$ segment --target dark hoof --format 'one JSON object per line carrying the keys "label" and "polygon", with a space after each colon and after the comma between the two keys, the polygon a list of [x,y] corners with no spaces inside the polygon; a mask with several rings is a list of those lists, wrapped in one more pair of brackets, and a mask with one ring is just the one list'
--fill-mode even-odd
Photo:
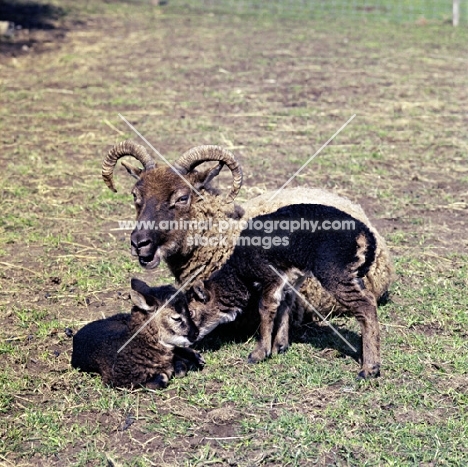
{"label": "dark hoof", "polygon": [[376,378],[380,376],[380,365],[376,364],[377,365],[369,366],[369,368],[363,368],[358,374],[358,379],[367,379]]}
{"label": "dark hoof", "polygon": [[157,390],[158,389],[163,389],[167,387],[169,378],[166,374],[159,374],[155,376],[150,380],[146,382],[145,386],[149,389]]}
{"label": "dark hoof", "polygon": [[188,370],[187,366],[184,361],[180,360],[177,360],[174,364],[174,375],[176,378],[180,378],[186,376],[188,372]]}
{"label": "dark hoof", "polygon": [[202,368],[204,367],[206,363],[203,357],[200,353],[194,351],[194,362],[198,368]]}
{"label": "dark hoof", "polygon": [[285,353],[288,349],[289,348],[289,344],[284,344],[280,345],[274,346],[272,353],[273,355]]}
{"label": "dark hoof", "polygon": [[249,362],[247,363],[253,364],[258,363],[264,360],[271,355],[267,354],[264,350],[254,350],[248,357],[247,361]]}
{"label": "dark hoof", "polygon": [[190,370],[195,370],[203,368],[206,362],[205,361],[200,353],[189,348],[175,348],[173,362],[176,369],[180,361],[187,367],[187,371]]}
{"label": "dark hoof", "polygon": [[196,371],[201,369],[205,366],[205,361],[201,354],[189,348],[176,348],[173,361],[174,371],[174,375],[179,378],[187,375],[188,371],[192,370]]}
{"label": "dark hoof", "polygon": [[252,356],[252,355],[251,353],[248,357],[247,362],[250,364],[255,364],[259,362],[259,361],[261,361],[256,358]]}

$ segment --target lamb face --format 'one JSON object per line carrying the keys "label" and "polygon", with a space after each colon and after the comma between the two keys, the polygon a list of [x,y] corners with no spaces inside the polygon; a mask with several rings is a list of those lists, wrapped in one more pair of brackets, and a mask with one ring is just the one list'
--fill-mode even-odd
{"label": "lamb face", "polygon": [[250,295],[245,289],[240,288],[236,290],[235,297],[232,301],[238,303],[231,305],[229,300],[225,300],[222,304],[218,298],[221,294],[226,299],[226,295],[220,293],[217,289],[217,284],[212,281],[209,280],[205,281],[196,281],[191,288],[187,291],[188,306],[193,320],[198,329],[198,340],[200,340],[217,327],[218,325],[234,321],[243,310],[238,301],[247,303]]}
{"label": "lamb face", "polygon": [[134,307],[132,310],[132,328],[136,331],[143,326],[141,332],[143,337],[149,341],[156,339],[162,344],[169,347],[187,347],[194,343],[198,336],[198,330],[191,317],[184,294],[180,293],[172,286],[165,286],[152,288],[143,282],[137,279],[132,279],[131,285],[132,287],[131,296]]}
{"label": "lamb face", "polygon": [[190,312],[199,331],[199,339],[202,338],[223,322],[228,322],[222,320],[222,313],[220,312],[216,297],[214,293],[210,293],[202,281],[197,281],[189,290],[187,293],[187,297],[189,301],[189,306]]}
{"label": "lamb face", "polygon": [[170,346],[187,347],[193,344],[197,339],[199,333],[197,328],[192,320],[186,303],[184,301],[184,307],[183,312],[178,312],[174,310],[168,310],[164,309],[156,319],[160,335],[160,342],[166,345]]}

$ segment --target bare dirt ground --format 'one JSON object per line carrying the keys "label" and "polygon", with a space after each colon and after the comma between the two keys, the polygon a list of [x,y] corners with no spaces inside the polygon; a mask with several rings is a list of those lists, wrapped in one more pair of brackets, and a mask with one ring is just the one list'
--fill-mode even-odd
{"label": "bare dirt ground", "polygon": [[[26,22],[27,15],[9,11],[23,27],[13,38],[0,41],[0,200],[0,327],[3,388],[0,457],[8,465],[176,465],[312,465],[385,465],[463,465],[466,404],[466,323],[468,184],[466,31],[453,31],[446,26],[339,23],[331,26],[300,20],[190,14],[184,10],[113,3],[67,15],[56,6],[39,22]],[[246,177],[239,201],[279,186],[355,113],[357,117],[291,184],[328,188],[361,203],[390,246],[397,264],[397,281],[381,314],[385,361],[382,380],[362,385],[353,380],[358,365],[346,356],[327,327],[304,327],[290,353],[253,368],[244,362],[252,341],[231,344],[215,341],[207,346],[207,369],[174,382],[162,393],[118,391],[103,387],[98,379],[70,370],[71,334],[86,322],[129,309],[129,278],[136,275],[154,284],[171,282],[167,269],[145,274],[129,255],[129,232],[118,230],[118,220],[132,219],[131,182],[120,168],[115,179],[120,193],[112,195],[100,180],[100,161],[112,144],[134,135],[118,117],[120,112],[171,161],[191,146],[208,143],[227,146],[240,158]],[[344,317],[335,324],[358,344],[358,328]],[[230,184],[226,174],[220,187]]]}

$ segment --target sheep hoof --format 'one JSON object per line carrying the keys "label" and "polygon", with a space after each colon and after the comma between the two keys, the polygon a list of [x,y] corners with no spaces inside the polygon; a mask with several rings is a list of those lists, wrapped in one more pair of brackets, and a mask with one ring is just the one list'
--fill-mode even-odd
{"label": "sheep hoof", "polygon": [[182,377],[186,375],[189,370],[198,370],[203,368],[205,364],[205,361],[200,353],[189,348],[176,348],[174,358],[174,371],[176,377]]}
{"label": "sheep hoof", "polygon": [[276,355],[279,354],[284,353],[288,350],[289,346],[289,344],[275,344],[273,347],[272,351],[272,355]]}
{"label": "sheep hoof", "polygon": [[174,364],[174,376],[177,378],[185,377],[188,372],[188,368],[186,364],[182,361],[181,360],[177,360]]}
{"label": "sheep hoof", "polygon": [[261,349],[256,349],[249,355],[247,360],[249,364],[253,364],[258,363],[264,360],[269,356],[266,351],[265,351]]}
{"label": "sheep hoof", "polygon": [[167,387],[169,379],[167,375],[165,374],[159,374],[155,376],[151,379],[152,380],[147,381],[145,386],[149,389],[163,389]]}
{"label": "sheep hoof", "polygon": [[194,351],[194,358],[196,366],[202,368],[206,363],[202,355],[198,352]]}
{"label": "sheep hoof", "polygon": [[365,379],[376,378],[380,376],[380,364],[375,364],[373,365],[365,365],[362,369],[358,374],[358,379]]}
{"label": "sheep hoof", "polygon": [[254,364],[260,362],[258,361],[261,361],[256,358],[252,356],[252,355],[251,353],[248,357],[247,362],[250,364]]}

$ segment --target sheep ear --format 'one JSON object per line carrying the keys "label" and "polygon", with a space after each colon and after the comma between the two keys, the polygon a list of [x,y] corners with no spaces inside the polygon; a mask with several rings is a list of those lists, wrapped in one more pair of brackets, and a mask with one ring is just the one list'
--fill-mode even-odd
{"label": "sheep ear", "polygon": [[132,165],[125,161],[121,161],[121,163],[125,168],[129,174],[133,177],[138,180],[140,179],[140,176],[143,171],[143,169]]}
{"label": "sheep ear", "polygon": [[155,306],[155,298],[150,295],[144,295],[134,290],[131,290],[130,294],[133,304],[140,309],[146,311],[150,311],[154,310]]}
{"label": "sheep ear", "polygon": [[150,311],[154,309],[156,304],[156,298],[150,294],[150,287],[144,282],[136,278],[132,278],[131,283],[131,287],[132,289],[130,293],[131,299],[134,305],[141,309],[145,311]]}
{"label": "sheep ear", "polygon": [[208,302],[210,298],[210,294],[209,293],[205,288],[204,283],[201,281],[196,281],[192,287],[192,289],[195,295],[198,299],[204,303]]}
{"label": "sheep ear", "polygon": [[196,173],[195,187],[198,189],[202,188],[206,186],[219,174],[221,170],[225,163],[220,162],[215,166],[204,171]]}

